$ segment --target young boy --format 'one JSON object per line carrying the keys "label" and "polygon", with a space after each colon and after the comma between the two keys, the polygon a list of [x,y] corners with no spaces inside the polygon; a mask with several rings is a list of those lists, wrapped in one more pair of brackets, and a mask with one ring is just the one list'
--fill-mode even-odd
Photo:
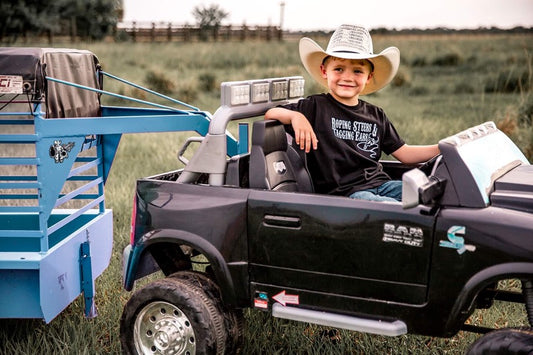
{"label": "young boy", "polygon": [[307,153],[309,170],[313,180],[316,192],[377,201],[401,201],[401,181],[393,181],[383,170],[379,161],[382,151],[393,156],[403,163],[412,164],[426,161],[439,153],[438,145],[420,146],[409,146],[401,139],[382,109],[360,99],[359,96],[374,92],[386,86],[396,74],[399,64],[399,49],[390,47],[377,54],[373,54],[372,41],[368,30],[360,26],[342,25],[333,33],[325,52],[319,45],[309,38],[302,38],[299,45],[300,57],[304,66],[313,78],[328,89],[328,93],[309,96],[296,103],[270,109],[265,113],[265,119],[275,119],[285,124],[289,133],[293,134],[296,143]]}

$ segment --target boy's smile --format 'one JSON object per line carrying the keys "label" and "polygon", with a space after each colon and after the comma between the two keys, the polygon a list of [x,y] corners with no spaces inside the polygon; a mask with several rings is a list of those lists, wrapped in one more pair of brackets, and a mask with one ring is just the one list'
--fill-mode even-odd
{"label": "boy's smile", "polygon": [[352,60],[329,57],[321,67],[322,75],[327,81],[330,94],[338,101],[347,105],[354,106],[358,104],[358,97],[372,77],[372,68],[369,60]]}

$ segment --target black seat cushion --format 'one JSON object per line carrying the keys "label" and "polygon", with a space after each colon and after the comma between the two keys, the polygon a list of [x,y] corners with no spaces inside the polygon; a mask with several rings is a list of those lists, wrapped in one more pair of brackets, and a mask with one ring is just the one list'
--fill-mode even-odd
{"label": "black seat cushion", "polygon": [[288,145],[286,132],[282,124],[275,120],[254,121],[252,136],[252,145],[250,155],[250,171],[249,182],[251,188],[257,188],[281,191],[301,191],[312,192],[312,185],[308,173],[305,168],[305,164],[301,161],[301,157],[296,150]]}

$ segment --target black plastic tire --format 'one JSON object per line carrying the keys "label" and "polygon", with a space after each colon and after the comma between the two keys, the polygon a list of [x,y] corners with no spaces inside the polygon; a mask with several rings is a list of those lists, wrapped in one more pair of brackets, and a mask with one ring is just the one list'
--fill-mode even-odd
{"label": "black plastic tire", "polygon": [[217,284],[206,274],[194,271],[187,271],[176,272],[168,277],[176,278],[184,282],[188,282],[203,289],[210,298],[216,301],[216,305],[219,310],[224,316],[225,328],[228,335],[226,343],[226,354],[240,354],[241,352],[244,340],[244,318],[242,310],[238,309],[232,309],[225,307],[221,299],[220,290]]}
{"label": "black plastic tire", "polygon": [[467,353],[467,355],[533,355],[533,328],[507,328],[490,332],[480,338],[472,344]]}
{"label": "black plastic tire", "polygon": [[227,334],[224,328],[224,317],[219,310],[216,304],[206,293],[202,288],[176,278],[166,278],[152,283],[134,293],[124,308],[120,323],[120,341],[124,353],[129,354],[172,353],[177,354],[223,354],[226,347]]}

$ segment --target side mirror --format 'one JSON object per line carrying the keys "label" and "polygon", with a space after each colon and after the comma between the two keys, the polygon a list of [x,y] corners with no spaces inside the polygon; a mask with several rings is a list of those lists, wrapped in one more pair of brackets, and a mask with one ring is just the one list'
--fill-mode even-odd
{"label": "side mirror", "polygon": [[419,169],[416,168],[409,171],[404,174],[402,180],[403,181],[402,188],[402,204],[404,209],[412,208],[420,204],[430,204],[442,196],[446,183],[446,179],[442,180],[434,176],[428,177]]}
{"label": "side mirror", "polygon": [[419,189],[423,186],[430,182],[428,178],[420,169],[415,168],[403,174],[402,181],[402,207],[405,209],[416,207],[420,202]]}

